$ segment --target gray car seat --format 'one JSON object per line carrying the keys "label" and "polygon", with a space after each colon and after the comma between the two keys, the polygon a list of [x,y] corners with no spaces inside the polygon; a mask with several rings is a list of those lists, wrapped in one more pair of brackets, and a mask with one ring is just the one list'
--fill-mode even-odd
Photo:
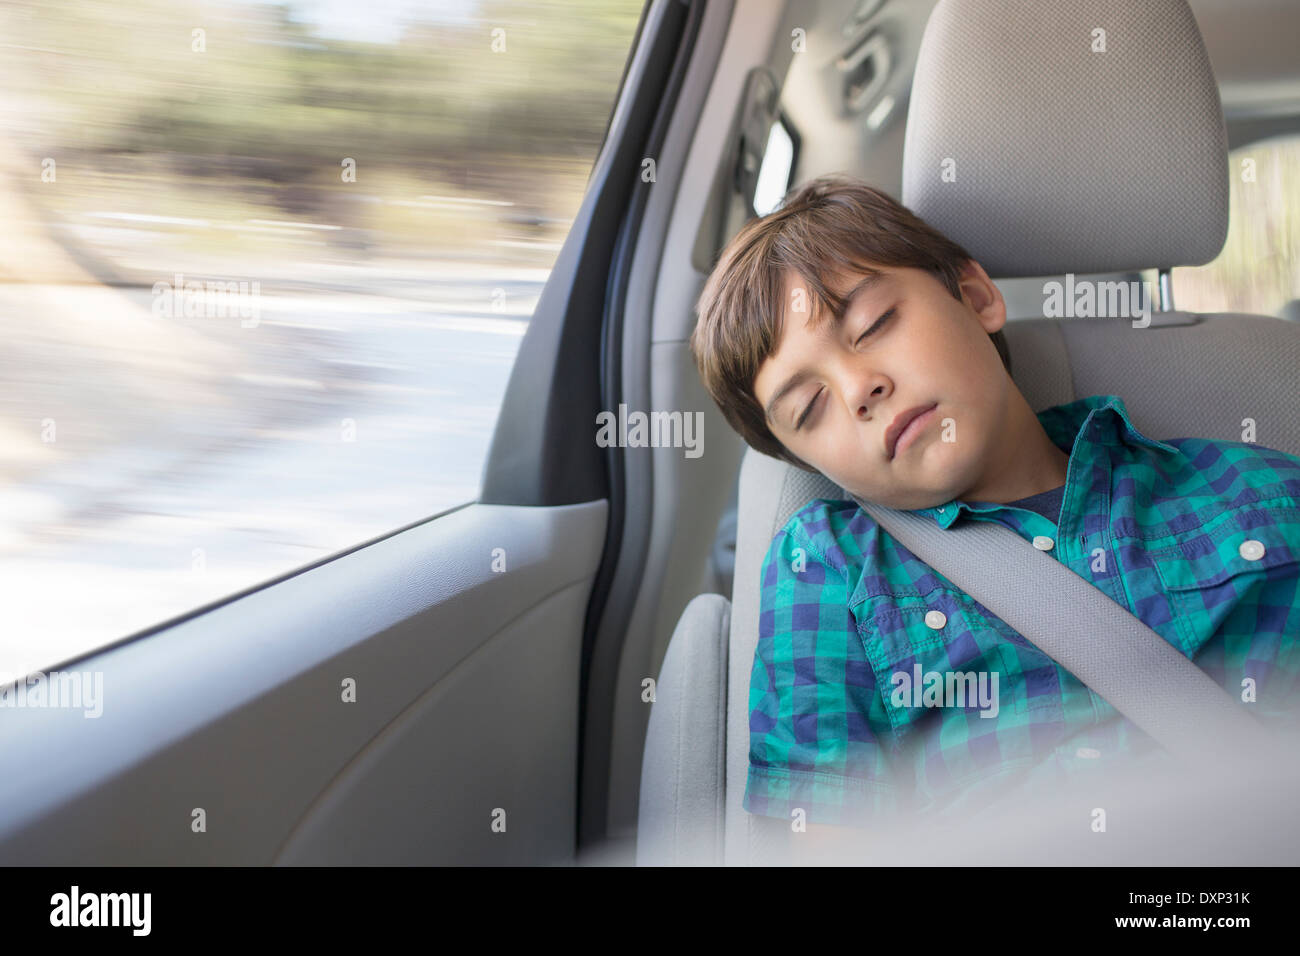
{"label": "gray car seat", "polygon": [[[1008,0],[940,0],[927,26],[916,68],[905,143],[903,203],[962,244],[996,277],[1110,272],[1200,264],[1218,255],[1227,228],[1227,145],[1218,93],[1198,29],[1184,0],[1156,0],[1141,4],[1104,0],[1049,5]],[[779,863],[790,836],[789,822],[750,814],[741,807],[748,766],[748,688],[758,632],[760,566],[772,538],[794,512],[814,497],[849,498],[835,484],[750,450],[741,467],[733,597],[700,595],[684,610],[665,657],[650,718],[641,781],[637,855],[638,865]],[[1140,431],[1161,438],[1192,436],[1242,440],[1243,419],[1254,419],[1258,443],[1300,455],[1300,410],[1295,383],[1300,364],[1300,327],[1272,316],[1153,313],[1149,328],[1134,328],[1127,319],[1028,319],[1006,326],[1014,379],[1035,410],[1098,393],[1120,394]],[[1104,52],[1097,51],[1097,29],[1104,29]],[[940,177],[946,159],[956,179]]]}

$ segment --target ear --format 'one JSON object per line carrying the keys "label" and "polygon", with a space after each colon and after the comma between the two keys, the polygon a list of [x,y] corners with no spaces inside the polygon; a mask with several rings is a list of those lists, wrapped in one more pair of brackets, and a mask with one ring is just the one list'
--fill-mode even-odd
{"label": "ear", "polygon": [[963,302],[972,308],[985,331],[991,334],[1004,326],[1007,318],[1005,301],[1000,291],[979,263],[972,259],[967,261],[963,267],[959,284],[963,297]]}

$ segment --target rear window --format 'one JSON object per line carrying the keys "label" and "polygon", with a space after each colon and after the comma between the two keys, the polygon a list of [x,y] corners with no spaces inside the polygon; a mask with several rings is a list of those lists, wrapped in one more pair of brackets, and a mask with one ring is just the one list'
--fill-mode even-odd
{"label": "rear window", "polygon": [[1225,245],[1217,258],[1204,266],[1175,269],[1172,275],[1174,302],[1177,309],[1198,312],[1234,312],[1269,314],[1300,322],[1300,187],[1300,135],[1259,142],[1233,151],[1229,155],[1230,204],[1229,227]]}

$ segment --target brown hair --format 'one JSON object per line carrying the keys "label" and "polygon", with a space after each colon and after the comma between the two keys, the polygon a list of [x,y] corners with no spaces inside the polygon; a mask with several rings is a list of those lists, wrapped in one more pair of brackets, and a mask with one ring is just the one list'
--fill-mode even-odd
{"label": "brown hair", "polygon": [[[814,303],[813,317],[841,313],[847,302],[826,286],[834,264],[870,274],[880,266],[920,268],[932,273],[960,301],[960,271],[972,257],[959,245],[937,231],[883,192],[842,174],[816,178],[792,191],[774,213],[749,221],[724,248],[695,306],[699,319],[689,342],[705,386],[729,423],[752,448],[812,473],[817,471],[794,455],[772,434],[752,387],[758,371],[779,340],[783,309],[785,273],[791,269],[801,276]],[[1009,374],[1011,361],[1002,330],[989,334]]]}

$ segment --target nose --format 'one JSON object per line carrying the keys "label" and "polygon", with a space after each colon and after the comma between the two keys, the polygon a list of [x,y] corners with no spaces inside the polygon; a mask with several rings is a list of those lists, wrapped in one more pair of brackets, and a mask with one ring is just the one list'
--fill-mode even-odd
{"label": "nose", "polygon": [[859,421],[869,419],[876,406],[889,395],[889,385],[882,376],[859,369],[847,371],[850,379],[844,393],[851,412]]}

